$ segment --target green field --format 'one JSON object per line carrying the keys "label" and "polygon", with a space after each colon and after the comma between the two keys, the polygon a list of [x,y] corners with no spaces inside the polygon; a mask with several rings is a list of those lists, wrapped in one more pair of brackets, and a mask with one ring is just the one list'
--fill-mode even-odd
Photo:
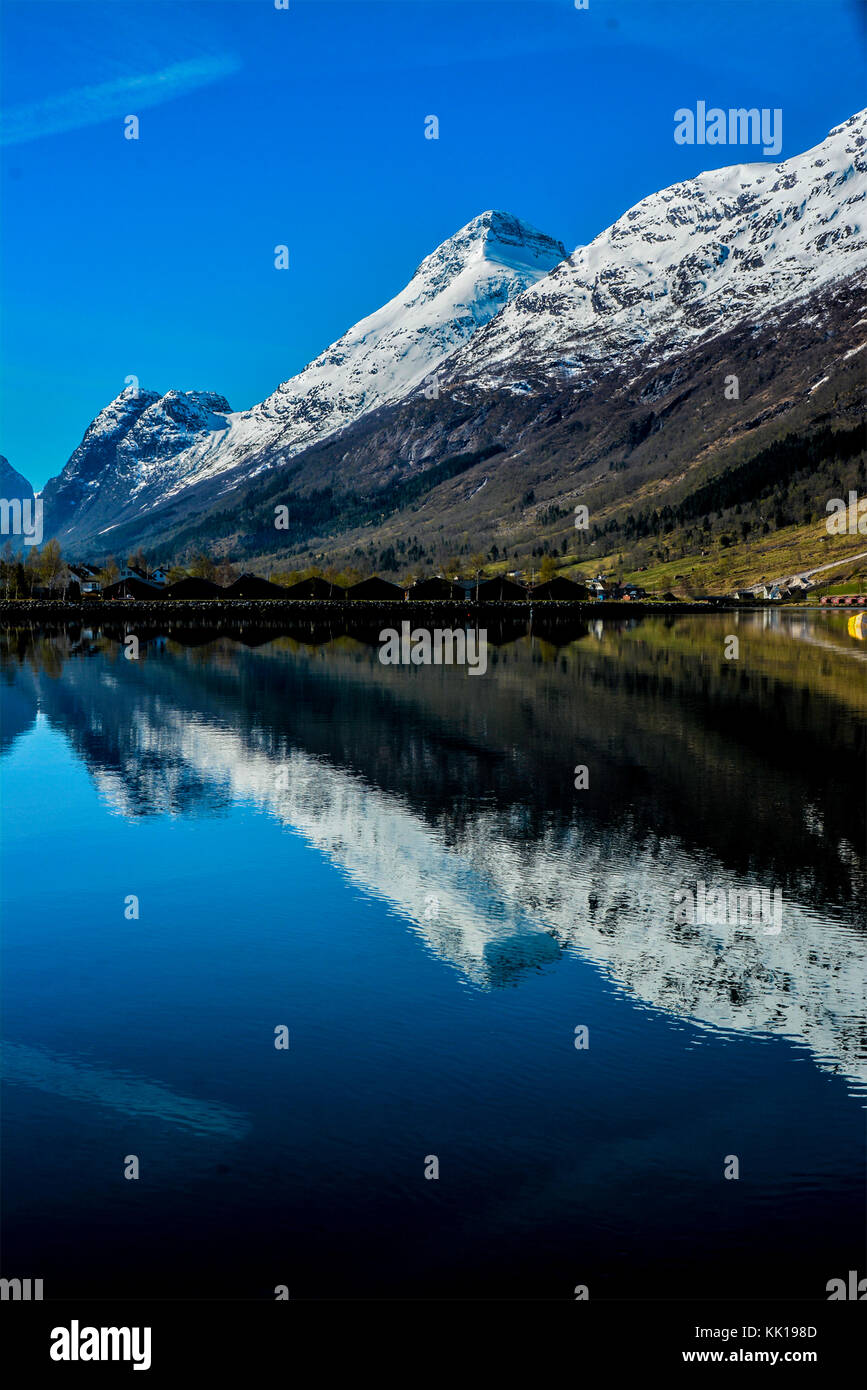
{"label": "green field", "polygon": [[814,577],[820,593],[850,593],[867,592],[867,558],[846,559],[867,552],[867,535],[829,536],[823,522],[817,525],[785,527],[758,540],[734,543],[725,549],[717,543],[704,554],[689,555],[666,562],[658,562],[639,569],[630,566],[628,556],[613,552],[582,564],[572,560],[563,573],[583,573],[589,577],[600,571],[640,585],[650,593],[673,592],[679,599],[702,594],[729,594],[740,585],[753,585],[830,564],[840,565]]}

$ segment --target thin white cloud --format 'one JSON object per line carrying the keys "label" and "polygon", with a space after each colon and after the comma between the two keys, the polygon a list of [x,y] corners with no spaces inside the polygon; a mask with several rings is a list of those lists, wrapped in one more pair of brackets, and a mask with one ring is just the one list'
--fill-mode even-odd
{"label": "thin white cloud", "polygon": [[62,94],[15,108],[4,114],[0,128],[0,145],[18,144],[123,117],[176,98],[228,76],[239,68],[238,60],[228,56],[207,57],[174,64],[155,72],[126,77],[108,82],[77,88]]}

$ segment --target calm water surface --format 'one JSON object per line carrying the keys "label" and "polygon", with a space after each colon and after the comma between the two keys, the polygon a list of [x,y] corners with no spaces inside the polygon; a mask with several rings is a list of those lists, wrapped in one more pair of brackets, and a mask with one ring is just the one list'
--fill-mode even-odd
{"label": "calm water surface", "polygon": [[[569,1297],[583,1283],[595,1299],[710,1295],[824,1298],[827,1280],[864,1265],[865,937],[865,644],[848,635],[845,615],[771,613],[614,622],[500,635],[483,678],[455,669],[382,667],[371,641],[335,632],[165,630],[143,635],[140,661],[124,660],[121,629],[6,630],[2,635],[4,1275],[43,1277],[50,1295],[270,1297],[284,1283],[293,1297]],[[783,930],[677,924],[674,893],[702,881],[710,887],[781,889]],[[724,636],[739,633],[740,660],[723,659]],[[726,1155],[739,1157],[739,1181],[723,1178]],[[140,1180],[124,1179],[124,1158],[139,1157]],[[590,788],[575,790],[575,766],[589,768]],[[278,1026],[289,1028],[289,1051],[273,1047]],[[439,1180],[423,1176],[429,1155],[439,1158]],[[124,916],[129,894],[139,898],[139,919]],[[579,1026],[589,1029],[589,1049],[574,1047]]]}

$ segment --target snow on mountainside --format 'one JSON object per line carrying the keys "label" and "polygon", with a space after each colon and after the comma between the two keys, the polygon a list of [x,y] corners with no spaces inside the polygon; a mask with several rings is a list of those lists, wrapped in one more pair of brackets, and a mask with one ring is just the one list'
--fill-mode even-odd
{"label": "snow on mountainside", "polygon": [[408,286],[385,306],[357,324],[295,378],[281,385],[271,397],[250,412],[251,420],[291,422],[293,447],[353,420],[378,405],[400,398],[425,379],[433,368],[491,319],[527,285],[540,280],[566,255],[565,247],[516,218],[491,210],[472,221],[422,262]]}
{"label": "snow on mountainside", "polygon": [[447,382],[467,382],[487,391],[504,385],[523,390],[540,378],[588,383],[626,357],[646,350],[658,361],[702,335],[722,333],[744,319],[760,320],[828,282],[867,268],[867,112],[860,112],[836,128],[816,148],[774,166],[760,163],[720,168],[657,192],[637,204],[586,246],[580,247],[539,284],[527,290],[448,363]]}
{"label": "snow on mountainside", "polygon": [[144,511],[190,487],[234,469],[252,454],[272,445],[285,459],[384,403],[397,400],[436,371],[442,361],[524,289],[545,276],[566,254],[563,245],[508,214],[490,210],[476,218],[422,261],[408,285],[387,304],[358,324],[262,403],[248,411],[232,413],[223,398],[202,393],[124,392],[100,414],[60,476],[45,489],[51,531],[62,533],[68,526],[92,535]]}
{"label": "snow on mountainside", "polygon": [[99,416],[61,474],[45,488],[46,532],[81,547],[109,547],[114,526],[141,522],[164,503],[170,525],[379,409],[417,399],[434,374],[462,400],[473,392],[527,393],[544,384],[590,386],[614,368],[636,372],[743,324],[765,325],[832,282],[864,276],[867,254],[867,113],[861,112],[834,129],[820,146],[781,163],[736,165],[703,174],[646,197],[591,242],[566,258],[562,245],[506,213],[487,211],[426,257],[403,292],[351,330],[251,411],[233,413],[221,397],[200,393],[125,392]]}
{"label": "snow on mountainside", "polygon": [[260,405],[231,417],[226,436],[209,442],[178,465],[184,474],[167,495],[187,485],[192,470],[197,483],[243,460],[244,456],[272,444],[287,458],[381,405],[401,399],[415,387],[425,382],[444,360],[529,285],[540,280],[567,254],[563,245],[520,220],[502,212],[488,211],[474,219],[424,260],[405,289],[375,313],[359,322],[296,376],[284,383]]}
{"label": "snow on mountainside", "polygon": [[86,527],[116,513],[146,486],[150,475],[195,439],[215,429],[225,430],[229,404],[215,393],[171,391],[162,397],[156,392],[130,387],[102,410],[89,427],[80,446],[74,452],[60,475],[46,484],[43,494],[48,534],[63,534],[70,525]]}

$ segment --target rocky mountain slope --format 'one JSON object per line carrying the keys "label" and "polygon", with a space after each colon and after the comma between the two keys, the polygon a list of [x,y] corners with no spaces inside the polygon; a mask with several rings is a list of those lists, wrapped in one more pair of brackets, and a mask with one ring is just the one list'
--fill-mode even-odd
{"label": "rocky mountain slope", "polygon": [[60,475],[47,483],[42,494],[49,531],[65,541],[71,534],[90,535],[141,500],[168,484],[171,474],[170,461],[202,438],[226,430],[229,406],[223,397],[210,393],[172,391],[161,397],[157,392],[128,387],[96,417]]}
{"label": "rocky mountain slope", "polygon": [[[407,288],[253,410],[234,415],[219,396],[119,397],[94,424],[64,472],[46,488],[46,527],[74,548],[122,549],[141,542],[175,553],[205,542],[232,554],[304,561],[324,553],[380,566],[393,555],[441,563],[446,554],[511,542],[518,552],[542,535],[561,552],[575,538],[570,513],[576,500],[592,508],[596,526],[619,528],[624,517],[678,506],[711,478],[784,439],[786,430],[854,429],[863,363],[864,288],[867,278],[867,119],[863,111],[838,127],[816,148],[783,163],[740,165],[707,173],[647,197],[588,245],[565,257],[561,245],[506,214],[487,212],[425,259]],[[274,533],[274,505],[289,504],[290,530]],[[730,376],[738,377],[737,395],[723,393]]]}
{"label": "rocky mountain slope", "polygon": [[[24,531],[26,527],[29,536],[38,536],[38,520],[33,509],[34,491],[28,480],[15,470],[4,456],[0,455],[0,499],[9,504],[9,509],[4,508],[1,521],[3,529],[0,542],[4,548],[8,545],[15,551],[22,550],[25,546]],[[15,514],[15,502],[29,505],[20,522]]]}
{"label": "rocky mountain slope", "polygon": [[447,379],[490,391],[504,385],[522,391],[541,381],[573,382],[583,387],[632,356],[660,361],[709,334],[720,335],[743,320],[762,321],[824,285],[866,268],[867,240],[867,114],[861,112],[833,130],[818,147],[778,165],[748,164],[714,170],[651,195],[629,210],[587,246],[579,248],[538,285],[525,292],[450,362]]}
{"label": "rocky mountain slope", "polygon": [[522,290],[545,275],[565,254],[564,246],[517,219],[494,211],[476,218],[422,261],[408,285],[381,309],[359,323],[271,396],[249,411],[232,413],[224,398],[208,393],[171,391],[165,396],[130,386],[97,417],[59,477],[44,488],[47,524],[66,543],[94,542],[118,521],[145,518],[153,508],[195,488],[198,507],[204,486],[218,482],[217,492],[225,489],[224,479],[250,476],[274,466],[381,405],[400,398],[430,377],[442,361]]}
{"label": "rocky mountain slope", "polygon": [[[867,291],[850,280],[826,288],[765,326],[747,323],[668,358],[662,366],[628,361],[585,390],[553,382],[529,392],[493,391],[468,400],[466,389],[446,388],[435,401],[418,396],[373,414],[313,447],[285,467],[256,478],[192,516],[159,508],[146,526],[119,527],[114,536],[118,551],[139,541],[180,554],[202,548],[283,569],[327,561],[400,575],[482,553],[531,570],[542,550],[585,566],[591,557],[619,553],[636,568],[685,553],[713,558],[723,586],[807,565],[799,554],[768,571],[762,556],[790,528],[811,518],[822,561],[866,547],[859,536],[836,538],[832,554],[824,555],[826,500],[863,486],[863,400]],[[575,529],[574,506],[588,506],[589,530]],[[289,506],[289,529],[274,530],[277,505]],[[724,386],[730,373],[739,376],[739,396],[727,400]],[[746,551],[722,550],[748,528]],[[690,567],[675,564],[669,586],[681,590],[674,577]]]}

